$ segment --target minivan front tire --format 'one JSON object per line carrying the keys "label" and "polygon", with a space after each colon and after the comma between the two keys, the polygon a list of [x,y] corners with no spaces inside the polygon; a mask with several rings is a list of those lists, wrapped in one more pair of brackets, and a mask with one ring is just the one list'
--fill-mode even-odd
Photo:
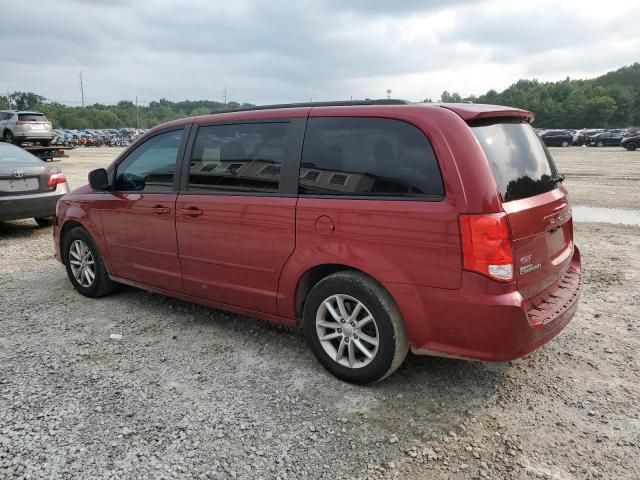
{"label": "minivan front tire", "polygon": [[340,271],[324,278],[313,287],[306,300],[303,313],[303,321],[304,333],[308,344],[317,359],[330,373],[347,382],[358,384],[368,384],[380,381],[394,372],[403,363],[408,351],[408,342],[403,320],[397,306],[387,291],[379,284],[365,274],[355,271]]}
{"label": "minivan front tire", "polygon": [[63,242],[64,262],[68,276],[74,288],[83,295],[92,298],[97,298],[107,295],[116,289],[117,284],[110,279],[101,255],[89,233],[83,227],[75,227],[66,234]]}

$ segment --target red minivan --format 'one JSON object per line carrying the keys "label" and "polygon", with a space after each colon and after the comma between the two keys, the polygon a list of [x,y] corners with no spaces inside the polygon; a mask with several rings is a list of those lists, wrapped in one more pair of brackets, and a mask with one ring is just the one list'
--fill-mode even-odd
{"label": "red minivan", "polygon": [[402,363],[410,347],[413,353],[495,361],[515,359],[529,353],[559,333],[574,314],[581,289],[580,254],[574,243],[570,201],[550,154],[531,127],[532,113],[518,109],[474,104],[414,104],[392,100],[259,107],[174,121],[154,128],[116,158],[110,167],[89,173],[89,184],[66,195],[59,203],[54,231],[57,258],[65,264],[71,283],[83,296],[98,297],[109,293],[120,283],[290,326],[301,325],[311,350],[326,369],[345,381],[364,384],[384,379]]}

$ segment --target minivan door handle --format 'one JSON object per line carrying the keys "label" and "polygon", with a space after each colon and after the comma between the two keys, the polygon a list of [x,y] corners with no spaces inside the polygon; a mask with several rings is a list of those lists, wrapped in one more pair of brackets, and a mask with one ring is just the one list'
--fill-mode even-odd
{"label": "minivan door handle", "polygon": [[193,217],[197,217],[203,214],[204,212],[200,209],[197,207],[193,206],[191,207],[183,208],[180,213],[184,216]]}
{"label": "minivan door handle", "polygon": [[156,215],[163,215],[170,214],[171,212],[171,208],[160,206],[162,205],[157,205],[151,208],[152,212]]}

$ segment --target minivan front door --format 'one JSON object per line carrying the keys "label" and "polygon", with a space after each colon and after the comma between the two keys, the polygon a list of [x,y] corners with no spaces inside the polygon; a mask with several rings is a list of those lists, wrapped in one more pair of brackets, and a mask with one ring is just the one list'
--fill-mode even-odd
{"label": "minivan front door", "polygon": [[99,202],[102,213],[102,226],[111,261],[111,275],[148,285],[175,291],[182,291],[175,226],[176,182],[176,162],[183,149],[184,131],[180,129],[161,133],[150,138],[133,150],[116,168],[113,192],[107,192]]}
{"label": "minivan front door", "polygon": [[277,314],[276,301],[279,277],[285,263],[295,248],[295,211],[297,199],[295,194],[286,195],[283,180],[289,176],[284,165],[299,152],[291,152],[292,136],[303,133],[290,126],[299,122],[279,121],[226,125],[201,126],[194,141],[189,163],[185,167],[185,191],[180,193],[176,207],[176,220],[179,254],[185,292],[196,297],[267,313]]}

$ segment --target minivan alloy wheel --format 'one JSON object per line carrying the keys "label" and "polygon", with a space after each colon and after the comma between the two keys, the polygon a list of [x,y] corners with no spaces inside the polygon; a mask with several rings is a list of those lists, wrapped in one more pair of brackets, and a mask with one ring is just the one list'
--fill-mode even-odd
{"label": "minivan alloy wheel", "polygon": [[362,302],[351,296],[343,294],[336,294],[327,298],[319,305],[316,315],[316,332],[321,345],[327,355],[340,365],[351,368],[361,368],[370,364],[376,356],[378,351],[379,339],[378,327],[373,315]]}
{"label": "minivan alloy wheel", "polygon": [[95,261],[91,252],[87,244],[81,240],[74,240],[69,247],[69,261],[71,270],[76,280],[82,287],[90,287],[94,281],[96,275],[95,266]]}

